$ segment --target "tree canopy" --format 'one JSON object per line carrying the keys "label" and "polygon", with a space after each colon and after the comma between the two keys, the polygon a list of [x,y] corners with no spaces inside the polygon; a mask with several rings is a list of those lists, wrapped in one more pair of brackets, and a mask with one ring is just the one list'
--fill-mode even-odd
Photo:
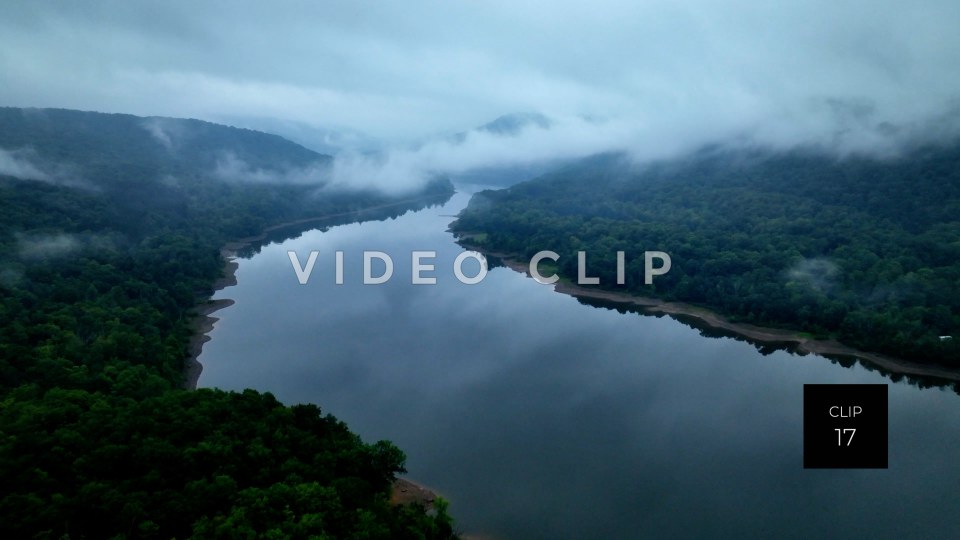
{"label": "tree canopy", "polygon": [[[31,110],[0,108],[0,147],[7,162],[0,179],[0,479],[0,536],[11,538],[451,538],[451,521],[442,509],[429,515],[423,507],[391,507],[388,501],[391,482],[404,468],[404,453],[387,441],[364,443],[342,423],[311,405],[284,406],[268,393],[182,390],[194,308],[224,271],[219,247],[231,239],[256,234],[272,224],[380,206],[379,218],[396,215],[453,193],[449,182],[441,179],[402,199],[373,191],[320,189],[322,184],[293,182],[283,175],[295,170],[322,170],[331,160],[276,136],[191,120],[154,119],[59,110]],[[224,156],[244,167],[226,172],[219,168]],[[229,177],[252,172],[261,175],[253,180]],[[279,181],[260,181],[274,173]]]}
{"label": "tree canopy", "polygon": [[[588,253],[588,275],[599,275],[600,286],[705,306],[743,322],[796,329],[838,339],[857,348],[925,362],[960,366],[960,145],[911,147],[896,157],[849,156],[842,158],[806,149],[786,152],[708,148],[685,158],[637,166],[621,155],[602,155],[502,191],[478,193],[453,227],[491,250],[529,257],[542,249],[560,253],[559,273],[573,281],[577,275],[577,250]],[[643,251],[662,250],[672,257],[672,269],[649,285],[643,284]],[[626,284],[616,286],[616,251],[626,252]]]}

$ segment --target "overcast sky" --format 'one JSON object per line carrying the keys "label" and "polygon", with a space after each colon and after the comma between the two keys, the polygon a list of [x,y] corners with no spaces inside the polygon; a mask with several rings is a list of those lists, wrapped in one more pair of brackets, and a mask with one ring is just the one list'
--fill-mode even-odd
{"label": "overcast sky", "polygon": [[957,107],[960,83],[960,4],[957,0],[900,2],[817,0],[791,1],[567,1],[531,2],[478,0],[406,1],[212,2],[165,0],[161,2],[5,2],[0,23],[0,105],[57,107],[209,119],[262,118],[301,122],[320,128],[351,129],[390,143],[419,140],[476,126],[505,113],[538,111],[557,120],[552,142],[534,136],[546,157],[579,145],[587,151],[619,146],[654,155],[717,139],[743,137],[779,144],[830,139],[840,130],[860,133],[855,139],[869,146],[872,131],[886,122],[902,126],[930,121]]}

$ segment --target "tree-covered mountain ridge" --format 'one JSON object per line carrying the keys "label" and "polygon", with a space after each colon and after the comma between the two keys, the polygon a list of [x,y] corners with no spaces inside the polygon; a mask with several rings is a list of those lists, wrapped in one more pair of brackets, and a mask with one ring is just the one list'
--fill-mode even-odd
{"label": "tree-covered mountain ridge", "polygon": [[[458,234],[472,233],[470,241],[488,249],[528,257],[544,249],[560,253],[559,273],[576,281],[578,251],[588,252],[587,275],[600,277],[600,287],[711,308],[735,321],[796,330],[838,340],[856,348],[921,362],[960,366],[960,143],[945,145],[916,145],[895,156],[835,155],[809,148],[784,151],[707,148],[687,157],[638,165],[622,154],[605,154],[501,191],[477,193],[453,227]],[[643,284],[643,253],[646,249],[665,251],[672,257],[672,269],[649,285]],[[616,285],[616,251],[626,251],[626,285]]]}
{"label": "tree-covered mountain ridge", "polygon": [[224,270],[219,248],[230,240],[257,235],[271,225],[374,208],[381,219],[444,200],[453,190],[442,178],[412,193],[394,196],[371,190],[331,189],[321,176],[332,159],[272,135],[192,120],[163,119],[51,109],[0,109],[0,479],[0,536],[7,538],[450,538],[453,529],[441,503],[431,515],[420,506],[394,507],[389,504],[390,485],[406,459],[390,442],[365,443],[338,420],[313,405],[283,405],[269,393],[182,389],[195,308]]}
{"label": "tree-covered mountain ridge", "polygon": [[198,174],[213,168],[217,160],[231,153],[239,156],[252,167],[280,171],[292,167],[331,162],[331,156],[317,153],[277,135],[198,120],[166,117],[143,117],[127,114],[90,112],[65,109],[40,109],[0,107],[0,147],[9,150],[26,146],[36,150],[41,158],[75,163],[98,181],[120,181],[119,175],[105,174],[103,167],[126,167],[143,172]]}

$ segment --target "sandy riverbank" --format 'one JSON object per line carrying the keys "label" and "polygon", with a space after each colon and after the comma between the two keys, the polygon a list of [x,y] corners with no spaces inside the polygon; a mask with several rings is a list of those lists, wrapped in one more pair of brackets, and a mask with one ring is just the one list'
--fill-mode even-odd
{"label": "sandy riverbank", "polygon": [[[954,382],[960,382],[960,371],[935,365],[929,365],[869,352],[861,351],[833,340],[816,339],[795,331],[763,327],[731,321],[717,313],[701,307],[679,302],[668,302],[661,299],[637,296],[627,293],[587,287],[561,281],[554,285],[555,291],[578,298],[599,300],[628,306],[650,314],[676,315],[695,319],[709,328],[726,331],[755,343],[786,346],[802,354],[808,353],[824,356],[839,356],[855,358],[890,372],[905,375],[934,378]],[[509,268],[529,276],[528,262],[521,261],[512,255],[490,251],[461,240],[460,245],[500,259]]]}
{"label": "sandy riverbank", "polygon": [[432,490],[420,484],[404,478],[399,478],[393,483],[390,502],[394,505],[402,505],[419,503],[430,509],[437,498],[437,494]]}

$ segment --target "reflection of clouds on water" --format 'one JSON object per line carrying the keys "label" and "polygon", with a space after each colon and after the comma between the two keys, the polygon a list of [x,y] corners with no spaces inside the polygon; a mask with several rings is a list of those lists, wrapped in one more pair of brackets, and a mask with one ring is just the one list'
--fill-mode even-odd
{"label": "reflection of clouds on water", "polygon": [[[886,378],[859,365],[846,368],[814,355],[798,356],[780,350],[764,356],[751,344],[726,337],[705,339],[698,330],[668,317],[652,317],[587,306],[508,268],[494,268],[480,285],[460,285],[449,268],[462,249],[445,230],[450,218],[466,203],[466,196],[458,195],[445,206],[406,215],[396,220],[334,227],[263,248],[261,254],[240,263],[240,286],[223,291],[238,304],[218,313],[223,319],[200,359],[206,366],[200,385],[267,390],[287,402],[313,402],[342,419],[367,440],[391,439],[407,452],[410,474],[448,496],[461,529],[484,531],[503,537],[631,537],[639,530],[656,531],[658,536],[709,536],[725,530],[754,533],[789,530],[804,538],[826,530],[855,531],[879,538],[902,535],[904,524],[896,518],[908,510],[910,528],[934,535],[959,525],[950,510],[960,490],[941,478],[960,473],[960,466],[947,458],[960,443],[960,396],[939,390],[921,390],[904,383],[890,384],[890,470],[813,473],[802,469],[802,391],[804,383],[890,383]],[[378,249],[394,255],[396,275],[384,286],[359,285],[363,249]],[[414,249],[437,250],[436,286],[410,286],[409,252]],[[298,285],[285,251],[321,250],[317,273],[306,287]],[[333,285],[333,251],[345,250],[346,285]],[[823,501],[859,501],[858,505],[830,508]]]}

